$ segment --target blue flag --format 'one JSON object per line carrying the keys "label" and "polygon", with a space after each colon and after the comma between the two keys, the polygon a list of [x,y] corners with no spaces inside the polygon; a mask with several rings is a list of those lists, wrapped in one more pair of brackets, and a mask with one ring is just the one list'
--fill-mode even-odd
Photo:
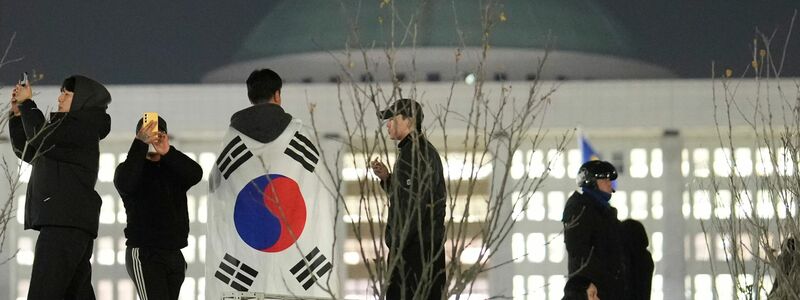
{"label": "blue flag", "polygon": [[[582,159],[582,163],[585,163],[589,161],[596,160],[601,160],[599,153],[592,147],[585,135],[579,133],[579,146],[581,151]],[[616,190],[617,186],[617,182],[615,179],[612,183],[612,188]]]}

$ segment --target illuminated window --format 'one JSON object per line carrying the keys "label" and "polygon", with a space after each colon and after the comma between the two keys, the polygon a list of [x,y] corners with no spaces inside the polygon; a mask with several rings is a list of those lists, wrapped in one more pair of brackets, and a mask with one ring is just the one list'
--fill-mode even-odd
{"label": "illuminated window", "polygon": [[197,279],[197,295],[198,295],[197,299],[206,299],[205,294],[205,277],[201,277]]}
{"label": "illuminated window", "polygon": [[527,210],[527,216],[528,220],[535,221],[540,221],[544,220],[545,216],[544,195],[542,191],[536,191],[529,200]]}
{"label": "illuminated window", "polygon": [[727,235],[718,234],[715,238],[714,245],[716,256],[716,260],[721,261],[726,261],[728,257],[729,259],[731,252],[728,250],[731,249],[731,238]]}
{"label": "illuminated window", "polygon": [[648,218],[648,214],[647,191],[633,191],[631,194],[631,211],[630,215],[632,219],[642,220]]}
{"label": "illuminated window", "polygon": [[136,291],[132,281],[128,279],[124,279],[117,282],[117,300],[134,300],[136,299],[135,295]]}
{"label": "illuminated window", "polygon": [[716,290],[720,299],[734,299],[734,293],[733,295],[734,287],[732,278],[730,274],[721,274],[716,276]]}
{"label": "illuminated window", "polygon": [[630,173],[631,177],[636,178],[643,178],[647,177],[648,172],[647,155],[647,150],[640,148],[635,148],[630,150],[630,163],[631,161],[630,169]]}
{"label": "illuminated window", "polygon": [[357,265],[361,260],[359,253],[355,251],[345,251],[343,255],[343,261],[348,265]]}
{"label": "illuminated window", "polygon": [[772,194],[767,190],[759,190],[757,193],[757,199],[756,208],[757,214],[759,218],[769,219],[774,217],[775,212],[772,200]]}
{"label": "illuminated window", "polygon": [[199,155],[199,159],[198,163],[201,167],[203,171],[203,180],[208,180],[208,177],[214,167],[216,158],[216,154],[209,152],[204,152]]}
{"label": "illuminated window", "polygon": [[442,162],[444,165],[444,177],[452,180],[459,179],[483,179],[491,175],[493,166],[491,162],[493,157],[488,153],[482,152],[475,153],[453,152],[448,152],[445,157],[442,157]]}
{"label": "illuminated window", "polygon": [[738,197],[735,201],[735,207],[734,211],[738,219],[746,219],[752,217],[754,207],[752,205],[754,200],[749,191],[744,190],[739,192]]}
{"label": "illuminated window", "polygon": [[763,147],[756,150],[756,162],[755,166],[756,170],[756,174],[759,176],[763,176],[772,175],[774,167],[773,166],[773,162],[771,158],[772,157],[769,148]]}
{"label": "illuminated window", "polygon": [[709,252],[711,248],[706,245],[706,241],[705,234],[701,233],[695,234],[694,244],[695,260],[700,261],[709,261]]}
{"label": "illuminated window", "polygon": [[779,198],[777,202],[777,214],[780,219],[785,219],[788,215],[795,216],[797,215],[797,204],[791,191],[786,189],[781,191]]}
{"label": "illuminated window", "polygon": [[[748,286],[752,286],[754,282],[753,277],[751,274],[746,274],[742,275],[738,275],[737,277],[739,286],[742,287]],[[747,291],[745,291],[741,289],[737,289],[737,299],[747,299],[752,297],[754,297],[747,294]]]}
{"label": "illuminated window", "polygon": [[559,191],[550,191],[547,195],[547,209],[548,219],[555,221],[561,221],[563,213],[565,202],[565,196],[563,192]]}
{"label": "illuminated window", "polygon": [[784,148],[779,148],[777,152],[777,172],[779,175],[790,176],[794,175],[795,163],[795,159],[792,158],[791,150]]}
{"label": "illuminated window", "polygon": [[97,258],[97,262],[102,265],[113,265],[115,261],[116,255],[114,248],[114,241],[113,237],[101,237],[97,239],[97,253],[96,251]]}
{"label": "illuminated window", "polygon": [[20,279],[17,283],[17,293],[18,297],[15,299],[20,300],[26,300],[27,298],[28,290],[30,283],[30,281],[25,279]]}
{"label": "illuminated window", "polygon": [[651,300],[663,300],[664,296],[663,289],[663,276],[659,274],[655,274],[653,277],[652,281],[651,294]]}
{"label": "illuminated window", "polygon": [[754,248],[752,239],[749,233],[739,233],[739,243],[735,245],[737,247],[736,251],[744,261],[752,261],[752,256],[751,252],[752,252]]}
{"label": "illuminated window", "polygon": [[378,178],[368,170],[369,160],[379,156],[378,159],[390,168],[394,163],[396,155],[391,151],[388,156],[375,154],[375,157],[369,157],[364,153],[347,153],[343,155],[342,168],[341,173],[343,181],[356,181],[360,179],[368,178],[375,181]]}
{"label": "illuminated window", "polygon": [[512,236],[512,244],[511,242],[512,250],[512,256],[515,263],[519,263],[523,262],[526,254],[525,251],[526,244],[524,235],[520,233],[514,233]]}
{"label": "illuminated window", "polygon": [[118,157],[117,161],[121,163],[122,162],[124,162],[127,158],[127,152],[123,152],[125,153],[119,153],[117,157]]}
{"label": "illuminated window", "polygon": [[121,265],[125,265],[125,255],[127,246],[126,245],[126,238],[123,237],[118,239],[117,244],[117,251],[116,256],[117,264]]}
{"label": "illuminated window", "polygon": [[576,179],[579,169],[583,162],[582,154],[579,149],[570,149],[567,153],[568,160],[567,170],[567,174],[569,178]]}
{"label": "illuminated window", "polygon": [[524,276],[519,275],[515,275],[512,279],[513,299],[516,300],[525,300],[526,291],[525,284],[525,280]]}
{"label": "illuminated window", "polygon": [[198,239],[198,255],[201,263],[205,263],[206,262],[205,257],[206,259],[206,235],[201,235]]}
{"label": "illuminated window", "polygon": [[662,250],[663,246],[663,234],[660,232],[654,232],[652,233],[651,244],[651,248],[652,256],[654,261],[657,262],[661,261],[663,254]]}
{"label": "illuminated window", "polygon": [[650,168],[651,174],[653,178],[660,178],[663,173],[663,154],[661,148],[656,148],[651,150],[650,164]]}
{"label": "illuminated window", "polygon": [[206,224],[207,222],[207,201],[208,197],[206,195],[199,197],[199,199],[197,217],[198,222],[202,224]]}
{"label": "illuminated window", "polygon": [[30,178],[32,169],[32,166],[29,164],[18,159],[18,163],[21,164],[20,169],[20,177],[19,179],[21,183],[29,183]]}
{"label": "illuminated window", "polygon": [[628,218],[629,211],[627,203],[627,193],[624,191],[616,191],[613,195],[610,201],[610,204],[617,209],[618,213],[617,212],[618,219],[622,220]]}
{"label": "illuminated window", "polygon": [[689,157],[689,153],[688,149],[683,149],[681,153],[681,170],[683,177],[688,177],[688,176],[690,172],[690,166],[691,168]]}
{"label": "illuminated window", "polygon": [[196,288],[195,279],[187,276],[184,280],[183,284],[181,286],[179,299],[182,300],[192,300],[196,299]]}
{"label": "illuminated window", "polygon": [[106,194],[101,197],[101,201],[102,201],[100,214],[99,219],[100,224],[113,224],[116,218],[115,209],[115,205],[116,199],[111,195]]}
{"label": "illuminated window", "polygon": [[546,254],[546,243],[544,234],[540,233],[532,233],[528,235],[527,244],[528,261],[535,263],[540,263],[544,261]]}
{"label": "illuminated window", "polygon": [[512,164],[509,171],[510,175],[513,179],[517,180],[521,179],[525,172],[525,166],[523,160],[523,154],[521,150],[517,150],[513,152],[512,160]]}
{"label": "illuminated window", "polygon": [[731,175],[731,171],[733,164],[730,148],[715,148],[714,151],[713,167],[715,175],[718,176],[726,177]]}
{"label": "illuminated window", "polygon": [[97,294],[97,298],[100,299],[113,299],[114,294],[113,292],[114,288],[113,283],[111,280],[105,279],[100,279],[102,280],[98,280],[96,287]]}
{"label": "illuminated window", "polygon": [[558,300],[562,299],[564,295],[563,292],[563,288],[566,283],[566,278],[562,275],[554,275],[549,277],[548,282],[549,283],[548,290],[548,300]]}
{"label": "illuminated window", "polygon": [[731,212],[731,194],[729,190],[718,190],[715,196],[715,209],[714,207],[715,216],[719,219],[726,219],[730,218]]}
{"label": "illuminated window", "polygon": [[30,266],[33,262],[34,258],[34,247],[33,240],[29,237],[20,237],[17,241],[17,248],[19,249],[16,255],[16,260],[18,265]]}
{"label": "illuminated window", "polygon": [[101,153],[99,157],[98,181],[103,182],[113,182],[114,175],[116,166],[115,159],[115,155],[111,153]]}
{"label": "illuminated window", "polygon": [[710,175],[709,162],[709,153],[708,149],[698,148],[693,151],[694,172],[694,176],[699,177],[707,177]]}
{"label": "illuminated window", "polygon": [[189,235],[187,239],[187,246],[181,249],[181,251],[187,263],[193,263],[195,260],[196,246],[197,244],[196,239],[194,235]]}
{"label": "illuminated window", "polygon": [[554,178],[559,179],[564,178],[566,171],[563,153],[555,149],[550,149],[547,153],[547,160],[549,165],[550,171],[549,175]]}
{"label": "illuminated window", "polygon": [[651,211],[653,220],[658,220],[662,219],[664,210],[663,207],[663,194],[660,190],[652,191],[651,198]]}
{"label": "illuminated window", "polygon": [[116,210],[117,223],[122,224],[126,224],[127,220],[127,215],[126,210],[124,206],[124,203],[121,198],[117,198],[117,201],[116,201],[118,209]]}
{"label": "illuminated window", "polygon": [[736,148],[734,155],[737,175],[745,177],[752,175],[753,171],[753,162],[750,148]]}
{"label": "illuminated window", "polygon": [[527,155],[528,159],[527,169],[529,178],[536,178],[541,177],[546,170],[546,166],[543,162],[544,157],[542,150],[529,150]]}
{"label": "illuminated window", "polygon": [[564,245],[563,234],[558,233],[548,235],[548,239],[549,243],[547,249],[548,247],[548,260],[553,263],[561,263],[564,259],[565,243]]}
{"label": "illuminated window", "polygon": [[546,299],[546,293],[545,289],[546,287],[545,276],[534,275],[532,276],[528,276],[528,284],[527,288],[528,294],[527,300],[539,299]]}
{"label": "illuminated window", "polygon": [[712,276],[708,274],[699,274],[694,276],[694,284],[695,288],[694,299],[697,300],[702,300],[713,299],[713,289],[711,289],[712,285]]}
{"label": "illuminated window", "polygon": [[512,193],[511,200],[512,198],[512,219],[518,222],[522,220],[524,216],[525,212],[525,207],[527,204],[529,197],[527,193],[524,194],[517,191]]}
{"label": "illuminated window", "polygon": [[197,203],[195,197],[192,195],[187,195],[187,209],[189,221],[190,223],[194,223],[196,219],[196,214],[197,210],[196,209]]}
{"label": "illuminated window", "polygon": [[712,208],[712,206],[709,198],[708,191],[704,190],[698,190],[694,192],[694,204],[693,208],[694,218],[700,220],[706,220],[710,219]]}

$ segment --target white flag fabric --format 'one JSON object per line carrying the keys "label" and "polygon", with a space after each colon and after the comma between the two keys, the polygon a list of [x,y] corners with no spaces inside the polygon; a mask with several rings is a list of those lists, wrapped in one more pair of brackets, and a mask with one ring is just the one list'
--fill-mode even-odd
{"label": "white flag fabric", "polygon": [[265,144],[250,138],[231,127],[224,137],[221,151],[211,174],[208,205],[208,226],[206,251],[206,299],[221,299],[223,293],[234,291],[263,293],[287,298],[322,299],[339,298],[338,264],[340,260],[334,250],[334,236],[335,200],[325,187],[327,181],[318,148],[311,140],[312,136],[299,119],[293,119],[283,133],[275,140]]}

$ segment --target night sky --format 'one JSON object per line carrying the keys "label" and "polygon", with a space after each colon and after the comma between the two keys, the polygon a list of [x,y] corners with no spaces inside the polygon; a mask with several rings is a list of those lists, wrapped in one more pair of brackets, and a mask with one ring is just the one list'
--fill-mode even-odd
{"label": "night sky", "polygon": [[[160,1],[145,0],[135,1],[7,1],[3,0],[0,12],[0,45],[5,46],[14,31],[17,35],[8,58],[24,57],[22,62],[8,65],[0,69],[0,80],[5,84],[14,82],[21,71],[35,70],[46,75],[41,83],[56,84],[72,73],[80,73],[110,84],[197,83],[206,72],[229,63],[250,30],[278,1],[192,1],[182,0]],[[776,50],[782,49],[794,10],[800,8],[800,1],[778,0],[605,0],[603,5],[634,37],[639,59],[665,67],[684,78],[708,78],[711,72],[711,61],[742,71],[749,63],[756,29],[770,35],[777,30],[773,44]],[[800,20],[797,20],[789,45],[783,76],[800,76]]]}

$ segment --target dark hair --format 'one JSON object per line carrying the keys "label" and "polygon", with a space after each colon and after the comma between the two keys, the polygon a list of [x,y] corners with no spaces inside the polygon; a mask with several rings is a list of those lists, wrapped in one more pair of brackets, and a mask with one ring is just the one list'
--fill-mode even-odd
{"label": "dark hair", "polygon": [[74,76],[72,76],[65,79],[62,84],[61,89],[64,90],[71,92],[75,92],[75,90],[76,80]]}
{"label": "dark hair", "polygon": [[[414,121],[416,128],[417,133],[422,133],[422,116],[421,114],[417,114],[417,116],[415,116]],[[403,113],[399,113],[397,114],[403,117],[403,119],[407,119],[412,117]]]}
{"label": "dark hair", "polygon": [[246,81],[249,99],[252,104],[257,104],[266,103],[273,100],[275,93],[281,89],[282,85],[282,79],[277,73],[269,69],[260,69],[252,72]]}

